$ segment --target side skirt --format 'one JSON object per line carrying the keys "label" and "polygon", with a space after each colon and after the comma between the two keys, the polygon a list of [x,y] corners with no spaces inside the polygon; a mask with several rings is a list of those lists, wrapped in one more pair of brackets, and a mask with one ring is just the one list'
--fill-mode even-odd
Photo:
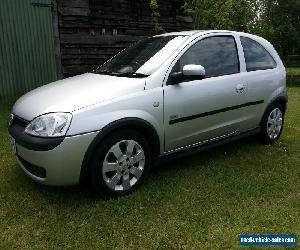
{"label": "side skirt", "polygon": [[164,163],[164,162],[173,160],[193,154],[207,150],[216,147],[220,145],[226,144],[243,138],[258,134],[261,130],[261,129],[262,128],[258,127],[254,129],[252,129],[241,133],[235,134],[237,133],[233,133],[208,140],[203,142],[195,143],[195,144],[184,147],[167,152],[162,155],[158,156],[157,163],[159,164]]}

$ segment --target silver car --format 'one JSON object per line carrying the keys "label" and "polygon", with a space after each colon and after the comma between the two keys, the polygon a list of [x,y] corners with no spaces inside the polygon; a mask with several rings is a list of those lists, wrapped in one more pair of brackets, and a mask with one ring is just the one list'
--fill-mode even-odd
{"label": "silver car", "polygon": [[70,185],[86,182],[92,185],[95,191],[102,195],[119,196],[127,194],[136,189],[146,176],[154,160],[166,157],[192,149],[202,149],[245,136],[257,134],[261,141],[272,144],[279,139],[282,131],[287,101],[286,82],[286,73],[282,61],[271,44],[261,37],[239,32],[214,31],[193,31],[163,34],[143,40],[123,51],[92,72],[62,80],[38,88],[21,97],[14,105],[8,127],[9,133],[13,139],[16,158],[24,172],[31,178],[38,182],[49,185]]}

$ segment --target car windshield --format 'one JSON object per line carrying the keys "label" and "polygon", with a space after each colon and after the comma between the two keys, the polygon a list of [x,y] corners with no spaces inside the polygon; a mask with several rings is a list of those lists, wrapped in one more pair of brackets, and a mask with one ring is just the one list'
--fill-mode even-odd
{"label": "car windshield", "polygon": [[152,37],[138,42],[132,46],[125,50],[121,52],[104,64],[94,71],[94,73],[110,75],[129,77],[146,77],[150,75],[156,71],[175,51],[187,38],[184,36],[158,36],[156,37]]}

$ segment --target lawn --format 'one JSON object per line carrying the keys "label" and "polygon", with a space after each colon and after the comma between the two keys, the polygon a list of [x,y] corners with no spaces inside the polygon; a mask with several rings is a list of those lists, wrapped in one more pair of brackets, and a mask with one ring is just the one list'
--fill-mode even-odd
{"label": "lawn", "polygon": [[293,68],[288,68],[286,69],[287,73],[287,75],[293,76],[298,75],[300,75],[300,68],[295,67]]}
{"label": "lawn", "polygon": [[54,188],[36,184],[26,177],[17,165],[10,148],[6,130],[6,119],[9,113],[9,105],[1,105],[0,120],[0,159],[0,249],[113,249],[147,249],[151,248],[172,249],[239,249],[239,234],[270,234],[291,233],[300,235],[300,88],[292,87],[289,90],[289,102],[284,132],[280,141],[276,145],[268,146],[259,144],[252,138],[245,139],[154,168],[150,176],[137,192],[129,196],[114,200],[101,200],[88,189],[83,187]]}
{"label": "lawn", "polygon": [[300,67],[296,67],[292,68],[288,68],[286,69],[287,71],[287,84],[290,86],[300,86]]}

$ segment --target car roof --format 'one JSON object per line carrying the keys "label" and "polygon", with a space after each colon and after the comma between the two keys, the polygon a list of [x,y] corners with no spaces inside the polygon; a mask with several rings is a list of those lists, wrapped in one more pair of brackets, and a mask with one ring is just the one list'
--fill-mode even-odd
{"label": "car roof", "polygon": [[237,34],[249,36],[254,36],[248,33],[239,32],[227,30],[191,30],[189,31],[184,31],[176,32],[166,33],[158,35],[157,36],[192,36],[198,34],[198,35],[202,35],[212,33],[224,33]]}
{"label": "car roof", "polygon": [[191,30],[189,31],[184,31],[176,32],[166,33],[158,35],[156,36],[180,36],[178,35],[187,36],[192,36],[196,34],[200,34],[215,33],[225,33],[223,32],[230,33],[237,33],[233,31],[223,30]]}
{"label": "car roof", "polygon": [[267,42],[268,44],[268,41],[261,37],[248,33],[235,31],[225,30],[193,30],[189,31],[184,31],[167,33],[161,34],[156,36],[156,37],[163,36],[188,36],[186,37],[199,36],[209,34],[216,34],[220,33],[222,34],[227,33],[232,35],[236,35],[248,37],[253,39],[259,41],[264,44]]}
{"label": "car roof", "polygon": [[203,32],[199,30],[200,31],[196,30],[191,30],[189,31],[184,31],[176,32],[166,33],[158,35],[156,36],[181,36],[179,35],[186,36],[191,36],[200,32]]}

